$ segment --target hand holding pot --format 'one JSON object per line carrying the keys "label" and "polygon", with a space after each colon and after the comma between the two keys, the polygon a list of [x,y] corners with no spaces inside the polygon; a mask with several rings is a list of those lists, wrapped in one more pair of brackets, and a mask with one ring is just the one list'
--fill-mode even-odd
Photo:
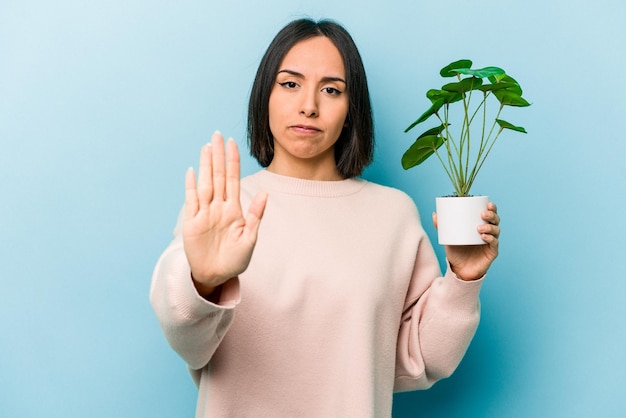
{"label": "hand holding pot", "polygon": [[[486,245],[470,245],[464,246],[449,245],[445,246],[446,256],[454,273],[462,280],[470,281],[479,279],[486,274],[488,269],[497,256],[498,252],[500,229],[499,225],[500,221],[496,205],[490,202],[486,210],[480,215],[486,223],[479,226],[478,231]],[[433,213],[433,222],[437,228],[437,215]]]}

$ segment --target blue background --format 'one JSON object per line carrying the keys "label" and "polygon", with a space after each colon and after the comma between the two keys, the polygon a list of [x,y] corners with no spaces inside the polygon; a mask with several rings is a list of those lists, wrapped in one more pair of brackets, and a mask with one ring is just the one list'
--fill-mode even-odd
{"label": "blue background", "polygon": [[[401,131],[427,107],[424,91],[440,83],[437,71],[455,58],[472,58],[477,66],[499,65],[519,80],[533,107],[512,110],[504,118],[527,128],[529,135],[510,133],[498,142],[472,191],[490,195],[502,214],[501,252],[482,291],[483,315],[479,331],[456,374],[427,391],[395,396],[394,416],[475,417],[617,417],[626,414],[625,313],[624,240],[626,225],[622,217],[626,183],[623,84],[626,61],[626,3],[619,0],[573,1],[368,1],[149,1],[145,0],[77,1],[1,0],[0,7],[0,403],[1,417],[193,417],[196,391],[182,361],[168,347],[147,302],[152,267],[168,242],[182,200],[185,168],[197,164],[198,150],[217,128],[244,146],[247,97],[259,59],[275,33],[293,17],[335,17],[351,31],[361,51],[368,72],[377,128],[376,162],[365,172],[368,179],[406,190],[417,202],[430,235],[435,237],[430,218],[436,196],[452,191],[436,160],[405,173],[398,160],[413,138]],[[245,156],[244,175],[258,170],[256,164]]]}

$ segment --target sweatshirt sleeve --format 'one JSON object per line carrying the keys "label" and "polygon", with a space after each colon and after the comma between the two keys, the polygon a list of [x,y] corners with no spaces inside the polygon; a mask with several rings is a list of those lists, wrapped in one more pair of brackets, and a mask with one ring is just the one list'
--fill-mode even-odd
{"label": "sweatshirt sleeve", "polygon": [[436,255],[425,233],[419,243],[414,270],[404,306],[398,338],[397,348],[396,375],[394,391],[398,392],[430,388],[436,381],[450,376],[461,361],[476,331],[480,316],[479,291],[484,278],[474,281],[464,281],[456,277],[448,265],[447,273],[442,277]]}
{"label": "sweatshirt sleeve", "polygon": [[231,324],[234,317],[234,308],[240,302],[239,279],[234,278],[223,284],[219,301],[214,304],[199,295],[192,281],[190,270],[183,247],[181,222],[180,218],[174,233],[174,239],[159,258],[153,273],[150,294],[150,300],[168,343],[184,360],[192,370],[202,369],[209,362]]}

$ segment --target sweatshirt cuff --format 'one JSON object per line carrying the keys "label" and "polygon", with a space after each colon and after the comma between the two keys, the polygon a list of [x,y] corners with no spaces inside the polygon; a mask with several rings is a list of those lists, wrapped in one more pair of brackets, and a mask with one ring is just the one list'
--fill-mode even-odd
{"label": "sweatshirt cuff", "polygon": [[171,303],[177,304],[182,316],[190,318],[214,314],[216,310],[227,310],[234,309],[241,299],[239,278],[235,277],[230,279],[222,285],[221,294],[219,299],[216,303],[209,301],[201,296],[196,289],[192,279],[189,265],[184,252],[180,251],[173,257],[172,264],[169,269],[169,273],[172,277],[168,280]]}
{"label": "sweatshirt cuff", "polygon": [[479,295],[485,276],[477,280],[471,281],[465,281],[457,277],[448,265],[446,273],[435,285],[434,292],[442,305],[451,312],[455,312],[469,314],[475,314],[479,309]]}
{"label": "sweatshirt cuff", "polygon": [[220,285],[221,291],[219,299],[216,304],[225,308],[233,308],[239,303],[241,299],[240,292],[240,282],[238,277],[233,277]]}

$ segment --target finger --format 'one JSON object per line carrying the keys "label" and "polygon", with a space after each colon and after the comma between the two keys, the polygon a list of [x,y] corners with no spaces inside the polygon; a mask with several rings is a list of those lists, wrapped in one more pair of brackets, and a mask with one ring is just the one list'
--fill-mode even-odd
{"label": "finger", "polygon": [[249,207],[248,212],[246,216],[246,233],[251,240],[255,242],[257,237],[259,226],[264,213],[268,198],[268,194],[265,192],[259,192],[253,199]]}
{"label": "finger", "polygon": [[484,223],[479,225],[478,228],[479,232],[484,233],[482,232],[491,234],[495,233],[499,233],[500,229],[499,225],[489,222],[488,223]]}
{"label": "finger", "polygon": [[486,234],[482,234],[481,237],[495,252],[493,253],[495,254],[494,259],[496,255],[497,257],[499,242],[499,238],[496,237],[492,235]]}
{"label": "finger", "polygon": [[432,218],[435,229],[438,229],[438,221],[437,214],[434,212],[433,211]]}
{"label": "finger", "polygon": [[491,235],[497,238],[499,237],[501,231],[499,226],[491,224],[483,224],[478,226],[478,232],[482,235]]}
{"label": "finger", "polygon": [[198,207],[208,207],[212,198],[213,193],[212,170],[212,147],[210,143],[202,147],[201,151],[198,176],[197,191]]}
{"label": "finger", "polygon": [[237,145],[231,137],[227,142],[227,154],[226,177],[226,199],[239,201],[240,185],[240,158]]}
{"label": "finger", "polygon": [[487,209],[496,213],[497,213],[497,206],[493,202],[489,202],[487,208]]}
{"label": "finger", "polygon": [[212,137],[212,153],[213,175],[213,199],[223,200],[225,195],[225,158],[224,141],[220,132],[215,132]]}
{"label": "finger", "polygon": [[490,224],[497,225],[500,223],[500,219],[499,215],[495,212],[490,210],[488,210],[481,213],[481,217],[484,221],[489,223]]}
{"label": "finger", "polygon": [[194,217],[198,211],[198,199],[196,189],[195,172],[191,167],[186,171],[185,184],[185,219],[190,219]]}

